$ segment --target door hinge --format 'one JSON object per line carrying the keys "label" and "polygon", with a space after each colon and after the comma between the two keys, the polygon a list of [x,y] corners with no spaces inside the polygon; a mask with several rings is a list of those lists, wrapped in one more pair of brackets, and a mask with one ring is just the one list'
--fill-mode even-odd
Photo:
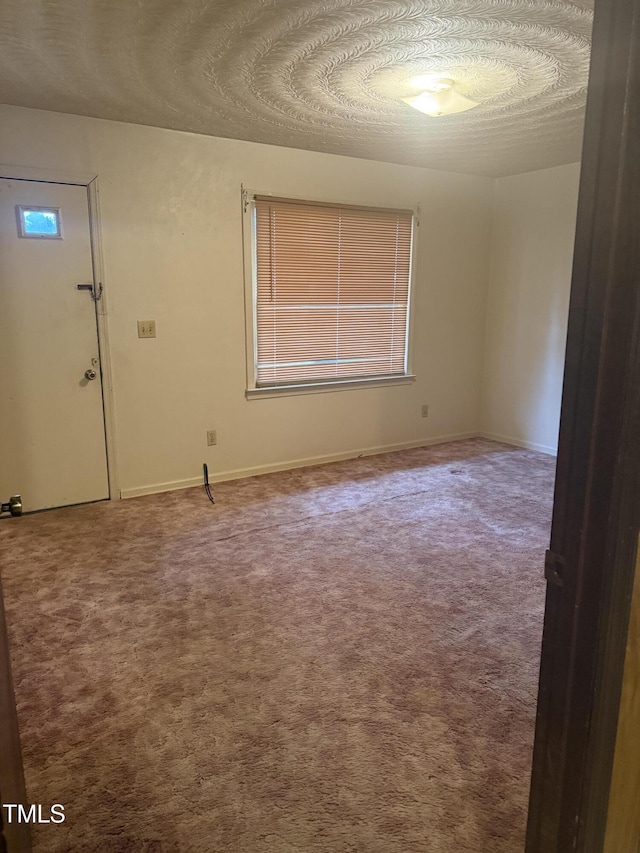
{"label": "door hinge", "polygon": [[545,577],[547,581],[555,586],[559,587],[563,587],[563,582],[565,563],[564,557],[553,552],[547,549],[545,556]]}

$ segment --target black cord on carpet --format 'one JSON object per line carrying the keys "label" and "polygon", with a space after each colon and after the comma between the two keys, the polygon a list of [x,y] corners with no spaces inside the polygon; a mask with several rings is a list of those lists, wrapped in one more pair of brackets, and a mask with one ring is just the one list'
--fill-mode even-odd
{"label": "black cord on carpet", "polygon": [[208,467],[205,462],[203,465],[204,489],[206,494],[209,500],[213,505],[215,502],[210,489],[208,474]]}

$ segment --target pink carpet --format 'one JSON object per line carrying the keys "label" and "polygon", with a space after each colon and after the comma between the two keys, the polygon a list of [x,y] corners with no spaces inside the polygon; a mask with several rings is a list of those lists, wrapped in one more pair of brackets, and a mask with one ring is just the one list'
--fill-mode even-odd
{"label": "pink carpet", "polygon": [[0,523],[0,552],[29,801],[65,805],[66,822],[34,829],[35,853],[522,853],[524,838],[544,597],[543,561],[549,533],[554,459],[481,440],[471,440],[215,485],[215,508],[200,489],[58,510]]}

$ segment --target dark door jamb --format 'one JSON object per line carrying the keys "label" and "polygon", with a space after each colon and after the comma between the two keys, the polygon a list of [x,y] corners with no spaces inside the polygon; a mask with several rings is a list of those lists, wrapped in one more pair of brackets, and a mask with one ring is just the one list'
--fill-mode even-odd
{"label": "dark door jamb", "polygon": [[572,284],[555,497],[547,577],[548,581],[526,853],[600,853],[603,847],[640,518],[640,4],[634,0],[595,0],[595,16]]}
{"label": "dark door jamb", "polygon": [[[0,588],[0,802],[4,804],[9,803],[17,803],[27,806],[17,719],[12,681],[9,648],[2,593]],[[2,809],[0,824],[0,853],[31,853],[31,847],[29,827],[27,823],[7,822],[7,811]]]}

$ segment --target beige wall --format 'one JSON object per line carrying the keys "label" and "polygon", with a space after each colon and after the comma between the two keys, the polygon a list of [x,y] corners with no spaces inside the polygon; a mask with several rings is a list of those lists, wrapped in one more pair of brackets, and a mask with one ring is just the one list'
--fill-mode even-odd
{"label": "beige wall", "polygon": [[495,180],[490,283],[488,297],[482,410],[481,421],[484,434],[547,452],[556,453],[563,374],[565,344],[580,165],[575,164]]}
{"label": "beige wall", "polygon": [[626,650],[621,698],[604,849],[604,853],[637,853],[640,849],[640,739],[638,735],[640,728],[640,540],[636,556],[636,566]]}
{"label": "beige wall", "polygon": [[[0,107],[0,164],[98,174],[106,288],[112,358],[120,486],[125,494],[200,481],[201,462],[207,462],[214,477],[289,463],[476,433],[479,425],[481,365],[489,247],[492,180],[445,173],[11,107]],[[383,206],[422,207],[415,300],[413,367],[418,379],[410,385],[246,401],[240,184],[255,190]],[[137,339],[136,319],[156,319],[158,338],[150,341]],[[216,428],[219,446],[206,448],[205,431]],[[421,404],[430,404],[430,418],[421,419]]]}

